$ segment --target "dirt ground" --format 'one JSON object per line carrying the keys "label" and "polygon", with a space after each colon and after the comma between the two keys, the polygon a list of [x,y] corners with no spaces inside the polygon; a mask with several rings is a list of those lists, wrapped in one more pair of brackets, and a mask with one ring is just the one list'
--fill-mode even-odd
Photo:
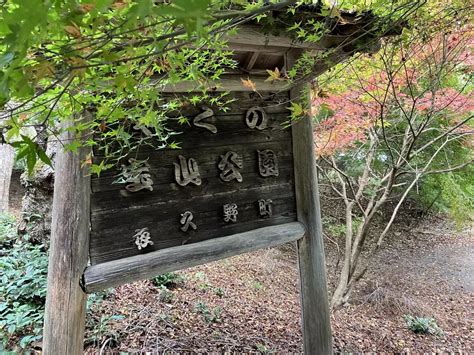
{"label": "dirt ground", "polygon": [[[93,302],[87,316],[87,354],[108,353],[120,351],[137,352],[210,352],[301,353],[300,311],[295,249],[292,244],[278,248],[258,251],[181,271],[182,280],[164,290],[147,280],[125,285],[91,297],[102,302]],[[440,352],[474,353],[474,230],[470,228],[459,231],[444,218],[438,216],[420,217],[418,212],[410,207],[401,214],[377,256],[368,263],[368,271],[355,289],[349,304],[332,312],[334,347],[337,352],[426,353]],[[325,236],[329,290],[334,289],[341,258],[342,239]],[[411,332],[406,326],[404,315],[432,317],[443,331],[442,335],[422,335]],[[11,208],[16,215],[20,214],[23,189],[19,183],[19,176],[12,180]],[[323,215],[341,221],[340,210],[328,200],[323,202]],[[381,226],[376,224],[372,234],[376,235]]]}
{"label": "dirt ground", "polygon": [[[94,305],[88,315],[88,354],[108,351],[211,352],[222,351],[274,353],[302,352],[296,259],[294,247],[290,245],[282,248],[259,251],[178,272],[185,278],[169,291],[158,288],[148,280],[125,285],[107,293],[102,303]],[[474,353],[473,303],[474,299],[474,236],[472,230],[456,231],[444,218],[430,217],[422,222],[398,223],[376,258],[369,263],[369,271],[356,288],[349,304],[331,314],[335,348],[337,352],[374,352],[400,353],[451,352]],[[443,331],[442,335],[421,335],[411,332],[405,324],[404,315],[432,317]],[[330,290],[335,286],[338,251],[333,242],[327,241],[327,261]]]}

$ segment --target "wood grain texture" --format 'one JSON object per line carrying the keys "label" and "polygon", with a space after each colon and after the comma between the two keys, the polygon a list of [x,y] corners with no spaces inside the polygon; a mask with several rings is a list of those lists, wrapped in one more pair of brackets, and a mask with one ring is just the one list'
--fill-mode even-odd
{"label": "wood grain texture", "polygon": [[[301,294],[302,322],[304,353],[310,355],[324,355],[333,353],[331,328],[326,275],[325,258],[320,211],[319,194],[315,160],[312,121],[310,117],[304,117],[294,124],[292,129],[293,139],[293,144],[295,184],[298,220],[306,226],[306,236],[297,242]],[[296,101],[300,100],[303,95],[309,95],[305,90],[306,83],[290,91],[290,97]],[[291,67],[298,53],[290,52],[287,62]]]}
{"label": "wood grain texture", "polygon": [[87,293],[96,292],[105,288],[117,286],[124,283],[153,277],[159,274],[178,270],[186,268],[263,248],[272,247],[300,239],[305,234],[305,228],[301,223],[293,222],[285,224],[257,229],[250,231],[229,236],[177,247],[173,247],[157,251],[140,256],[135,256],[88,267],[84,274],[84,283]]}
{"label": "wood grain texture", "polygon": [[[147,151],[141,151],[133,156],[137,159],[148,159],[150,170],[154,183],[154,191],[160,190],[163,194],[171,194],[170,199],[175,194],[181,194],[185,197],[196,192],[203,193],[205,185],[208,189],[216,187],[228,188],[235,185],[236,188],[241,188],[242,184],[271,183],[279,179],[271,177],[264,179],[259,178],[256,145],[261,149],[270,149],[278,153],[278,162],[282,171],[289,169],[293,170],[293,161],[291,151],[291,142],[289,138],[290,130],[284,133],[286,137],[275,135],[260,135],[260,142],[257,138],[246,140],[246,145],[238,144],[223,144],[225,139],[209,137],[207,144],[209,146],[191,145],[185,144],[186,148],[173,150]],[[179,155],[196,159],[203,182],[200,188],[190,189],[183,189],[174,182],[174,163],[179,161]],[[234,151],[242,157],[243,166],[239,171],[246,174],[242,183],[237,185],[230,183],[225,184],[220,180],[213,179],[219,176],[220,171],[217,166],[220,160],[220,156],[229,151]],[[115,183],[118,171],[104,172],[100,177],[92,177],[93,194],[100,200],[94,202],[94,211],[102,209],[102,205],[107,203],[108,196],[99,192],[124,189],[124,184]],[[144,190],[143,193],[125,193],[129,203],[138,195],[142,197],[155,194]],[[213,146],[215,141],[222,141],[221,145]],[[229,136],[229,141],[233,140]],[[124,164],[128,163],[124,160]]]}
{"label": "wood grain texture", "polygon": [[286,36],[278,35],[279,36],[263,33],[260,26],[252,25],[244,25],[238,27],[238,33],[227,36],[228,43],[235,45],[241,45],[243,49],[246,46],[256,46],[264,48],[268,46],[275,47],[283,47],[287,49],[293,48],[310,49],[324,49],[319,43],[299,41]]}
{"label": "wood grain texture", "polygon": [[[54,192],[47,286],[47,291],[43,339],[43,354],[50,355],[62,354],[67,355],[83,354],[83,339],[85,327],[85,312],[87,296],[83,291],[80,285],[83,272],[87,264],[88,256],[90,205],[90,178],[87,171],[87,167],[81,168],[81,163],[88,153],[88,148],[80,148],[78,155],[60,149],[56,155]],[[65,131],[60,139],[66,142],[75,139],[73,131]],[[88,119],[87,115],[83,115],[84,121]]]}
{"label": "wood grain texture", "polygon": [[[196,91],[200,91],[204,88],[208,91],[222,92],[233,91],[241,91],[254,92],[253,88],[244,86],[242,80],[242,75],[223,74],[218,81],[210,81],[204,85],[201,83],[194,81],[185,81],[173,84],[168,84],[161,87],[159,91],[166,93],[184,93]],[[252,80],[258,91],[270,91],[281,92],[287,90],[290,86],[289,81],[272,81],[274,82],[266,81],[266,77],[253,77]],[[158,85],[161,79],[154,79],[150,81],[155,85]]]}
{"label": "wood grain texture", "polygon": [[[190,124],[179,127],[175,119],[170,119],[169,127],[175,130],[181,129],[181,149],[163,149],[156,151],[145,148],[132,155],[136,159],[148,159],[149,171],[153,184],[153,191],[145,190],[130,192],[125,189],[126,184],[113,184],[118,172],[110,171],[92,179],[90,260],[93,265],[136,255],[143,255],[162,249],[230,235],[254,229],[296,221],[296,216],[291,129],[284,128],[282,123],[288,120],[288,93],[275,95],[264,91],[261,98],[250,93],[237,92],[232,94],[236,101],[230,105],[228,112],[216,112],[215,116],[204,120],[217,128],[217,133]],[[195,159],[199,169],[201,185],[180,186],[175,180],[175,166],[181,156]],[[243,181],[223,181],[220,176],[221,170],[217,167],[223,155],[232,151],[241,156],[242,166],[238,169]],[[258,150],[271,149],[278,157],[279,175],[264,177],[259,172]],[[255,106],[264,107],[268,117],[267,129],[262,130],[248,128],[245,120],[246,110]],[[139,251],[133,239],[136,230],[148,228],[153,244]],[[237,223],[224,222],[223,205],[237,203],[238,210]],[[187,211],[191,212],[197,230],[181,231],[180,217]],[[258,199],[272,199],[272,216],[259,216]],[[183,108],[176,116],[186,115],[192,123],[194,117],[202,112],[203,108],[190,105]],[[99,151],[94,159],[100,159]]]}

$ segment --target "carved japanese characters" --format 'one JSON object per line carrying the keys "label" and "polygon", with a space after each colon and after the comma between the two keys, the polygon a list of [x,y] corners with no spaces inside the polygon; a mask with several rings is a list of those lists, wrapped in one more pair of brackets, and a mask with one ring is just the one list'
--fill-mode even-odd
{"label": "carved japanese characters", "polygon": [[259,213],[261,217],[271,217],[272,215],[272,200],[270,199],[261,199],[259,200],[258,201],[259,209]]}
{"label": "carved japanese characters", "polygon": [[213,110],[205,106],[201,108],[205,111],[195,117],[193,121],[194,126],[206,129],[213,133],[217,133],[217,128],[213,124],[205,122],[202,122],[203,120],[211,117],[215,115],[214,114]]}
{"label": "carved japanese characters", "polygon": [[136,234],[131,238],[135,240],[135,243],[138,250],[141,250],[145,248],[150,245],[153,245],[153,240],[152,242],[151,237],[147,227],[144,228],[135,230]]}
{"label": "carved japanese characters", "polygon": [[187,159],[181,155],[178,155],[179,163],[173,163],[175,167],[175,179],[177,184],[181,186],[185,186],[191,183],[198,186],[201,185],[201,180],[198,165],[194,158]]}
{"label": "carved japanese characters", "polygon": [[181,214],[180,224],[183,226],[180,228],[183,232],[187,232],[190,227],[194,230],[198,229],[197,228],[196,224],[193,222],[192,221],[194,217],[192,213],[193,212],[187,211]]}
{"label": "carved japanese characters", "polygon": [[242,157],[235,152],[230,151],[223,155],[220,156],[220,161],[218,164],[218,168],[221,170],[220,177],[223,181],[228,182],[234,179],[239,182],[243,182],[242,176],[238,169],[242,169],[243,165]]}
{"label": "carved japanese characters", "polygon": [[122,164],[122,174],[127,184],[125,187],[126,191],[135,192],[146,189],[153,192],[153,181],[149,172],[149,164],[145,162],[141,167],[137,167],[137,161],[133,158],[129,160],[130,165],[126,166]]}
{"label": "carved japanese characters", "polygon": [[259,150],[257,151],[258,155],[258,162],[259,172],[262,177],[277,176],[279,175],[278,164],[278,159],[276,155],[272,150],[267,149],[261,151]]}
{"label": "carved japanese characters", "polygon": [[[230,128],[219,133],[213,124],[215,115],[211,108],[203,106],[201,111],[192,121],[192,125],[200,129],[205,129],[217,135],[208,135],[202,144],[190,145],[186,147],[185,153],[166,153],[166,159],[172,159],[165,168],[166,161],[155,159],[150,161],[158,165],[153,167],[153,181],[150,166],[146,160],[130,159],[128,166],[123,166],[119,182],[124,183],[127,191],[134,192],[142,190],[156,191],[150,198],[154,201],[160,199],[160,195],[171,180],[182,188],[179,196],[187,199],[186,203],[180,204],[173,212],[176,217],[174,223],[173,232],[194,236],[205,237],[210,222],[214,215],[211,210],[221,214],[221,224],[235,225],[234,230],[245,229],[248,220],[263,219],[273,219],[274,205],[268,191],[280,181],[269,177],[279,177],[279,157],[276,152],[277,144],[268,141],[273,131],[261,135],[254,131],[247,145],[243,134],[242,143],[237,144],[232,140],[226,140],[232,131]],[[233,124],[238,123],[243,129],[247,125],[249,129],[263,130],[268,128],[268,117],[263,108],[255,106],[249,109],[245,116],[245,123],[236,115]],[[148,249],[161,249],[155,247],[149,248],[153,243],[148,227],[135,230],[132,241],[138,250]],[[197,203],[210,203],[197,223],[193,210]],[[233,202],[226,203],[220,201],[217,205],[209,199],[221,199],[225,196],[229,196]],[[173,191],[165,192],[163,199],[164,203],[174,198]],[[246,193],[244,199],[239,194],[239,185]],[[244,156],[248,166],[248,170],[244,171]],[[159,172],[172,170],[171,176]],[[205,185],[202,191],[192,187]],[[250,184],[243,184],[244,176]],[[206,174],[206,181],[200,174]],[[201,135],[202,131],[192,133]],[[260,178],[269,178],[265,182]],[[279,202],[282,207],[286,203]],[[257,136],[256,143],[252,140]],[[284,211],[284,207],[278,208]],[[167,224],[164,228],[170,228]],[[246,132],[251,134],[247,128]],[[138,125],[136,129],[141,129]]]}
{"label": "carved japanese characters", "polygon": [[223,207],[224,218],[224,222],[229,223],[229,222],[233,222],[233,223],[237,222],[238,208],[236,204],[234,203],[230,204],[225,204]]}
{"label": "carved japanese characters", "polygon": [[266,112],[261,108],[256,106],[249,109],[246,114],[246,123],[249,128],[253,129],[264,130],[267,126],[267,120],[268,120]]}

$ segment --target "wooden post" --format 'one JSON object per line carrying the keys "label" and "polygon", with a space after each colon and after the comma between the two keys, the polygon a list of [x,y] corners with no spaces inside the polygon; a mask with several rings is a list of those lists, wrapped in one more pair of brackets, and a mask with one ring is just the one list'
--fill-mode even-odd
{"label": "wooden post", "polygon": [[[83,353],[83,341],[85,326],[85,316],[87,295],[83,291],[80,285],[80,281],[87,264],[88,256],[90,212],[90,178],[86,167],[81,167],[81,162],[85,160],[89,150],[81,147],[78,154],[65,152],[63,148],[59,147],[56,157],[55,166],[55,177],[48,276],[46,304],[43,339],[43,355],[74,355]],[[75,138],[73,132],[65,131],[61,137],[61,142],[70,142]]]}
{"label": "wooden post", "polygon": [[[314,149],[312,122],[311,117],[304,117],[292,126],[293,147],[295,174],[295,183],[298,220],[306,226],[306,235],[297,242],[300,283],[304,353],[308,355],[324,355],[333,353],[331,328],[326,276],[325,258],[320,211],[319,196]],[[290,92],[290,99],[298,101],[304,94],[307,83],[294,88]],[[293,65],[298,53],[290,50],[286,61],[289,66]]]}

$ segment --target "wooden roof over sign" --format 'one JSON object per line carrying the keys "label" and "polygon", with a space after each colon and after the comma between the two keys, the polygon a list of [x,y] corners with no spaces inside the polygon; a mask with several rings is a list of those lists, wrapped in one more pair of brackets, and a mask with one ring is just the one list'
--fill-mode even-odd
{"label": "wooden roof over sign", "polygon": [[[285,58],[290,50],[297,53],[297,57],[306,52],[317,59],[310,73],[303,78],[299,78],[299,82],[312,79],[327,70],[332,66],[344,60],[357,52],[376,52],[380,47],[380,37],[400,34],[403,24],[392,24],[386,27],[390,29],[382,32],[374,30],[381,27],[380,19],[369,12],[360,14],[340,12],[334,17],[322,17],[320,5],[308,5],[298,7],[298,12],[290,16],[286,7],[273,11],[267,17],[272,25],[259,23],[255,21],[245,23],[237,27],[237,33],[227,36],[229,50],[233,50],[233,57],[238,64],[237,69],[229,70],[215,83],[209,83],[209,88],[213,91],[252,91],[252,88],[242,86],[241,78],[250,77],[258,90],[283,91],[290,89],[292,85],[287,81],[267,81],[268,75],[267,70],[278,70],[284,73],[288,66]],[[299,23],[302,28],[316,22],[323,22],[327,32],[315,42],[302,41],[288,30],[288,23]],[[165,86],[162,92],[180,92],[193,90],[193,84],[188,82]]]}

